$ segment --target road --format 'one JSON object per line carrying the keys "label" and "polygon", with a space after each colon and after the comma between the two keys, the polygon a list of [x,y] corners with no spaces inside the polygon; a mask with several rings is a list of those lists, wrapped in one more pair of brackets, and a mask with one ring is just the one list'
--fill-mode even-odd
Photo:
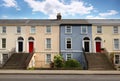
{"label": "road", "polygon": [[0,75],[0,81],[120,81],[120,75]]}

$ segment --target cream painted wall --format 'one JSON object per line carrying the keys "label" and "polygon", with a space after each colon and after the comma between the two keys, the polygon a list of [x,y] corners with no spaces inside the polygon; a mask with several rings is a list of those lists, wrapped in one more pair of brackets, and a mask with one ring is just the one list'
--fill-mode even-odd
{"label": "cream painted wall", "polygon": [[[93,44],[93,51],[94,53],[96,49],[95,48],[95,41],[94,41],[96,37],[100,37],[102,40],[102,48],[106,48],[108,52],[120,52],[120,50],[114,50],[114,46],[113,43],[114,45],[113,41],[115,37],[116,38],[120,39],[120,32],[119,30],[119,34],[113,34],[113,26],[102,26],[102,34],[97,34],[97,26],[92,26],[92,40],[93,38],[92,42],[93,40],[92,46]],[[119,29],[120,31],[120,26]]]}

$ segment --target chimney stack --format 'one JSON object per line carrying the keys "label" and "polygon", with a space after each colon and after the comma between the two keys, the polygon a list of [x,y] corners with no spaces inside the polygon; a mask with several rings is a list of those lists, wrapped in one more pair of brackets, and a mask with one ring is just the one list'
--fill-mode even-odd
{"label": "chimney stack", "polygon": [[61,20],[61,16],[62,17],[60,13],[57,13],[57,20]]}

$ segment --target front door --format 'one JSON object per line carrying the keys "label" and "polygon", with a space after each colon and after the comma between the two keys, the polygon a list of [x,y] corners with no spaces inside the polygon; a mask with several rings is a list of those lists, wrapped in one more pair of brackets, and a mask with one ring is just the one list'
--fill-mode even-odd
{"label": "front door", "polygon": [[34,48],[34,43],[33,42],[29,42],[29,53],[32,53]]}
{"label": "front door", "polygon": [[84,44],[85,52],[89,52],[89,42],[84,42]]}
{"label": "front door", "polygon": [[23,52],[23,43],[24,42],[20,41],[18,43],[18,52]]}
{"label": "front door", "polygon": [[101,42],[96,42],[96,52],[101,52]]}

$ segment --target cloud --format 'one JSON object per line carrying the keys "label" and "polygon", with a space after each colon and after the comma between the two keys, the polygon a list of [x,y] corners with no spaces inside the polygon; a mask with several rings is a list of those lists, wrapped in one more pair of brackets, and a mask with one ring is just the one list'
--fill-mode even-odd
{"label": "cloud", "polygon": [[8,7],[13,7],[17,9],[17,10],[21,10],[20,9],[18,6],[16,1],[14,0],[3,0],[4,4],[3,2],[3,6]]}
{"label": "cloud", "polygon": [[5,15],[2,16],[3,19],[7,19],[9,17]]}
{"label": "cloud", "polygon": [[99,14],[101,17],[105,17],[115,15],[119,13],[115,10],[109,10],[105,13],[99,13]]}
{"label": "cloud", "polygon": [[86,19],[107,19],[105,17],[97,16],[90,15],[86,16]]}
{"label": "cloud", "polygon": [[83,15],[91,13],[92,9],[93,11],[93,6],[89,4],[87,6],[84,2],[77,0],[69,0],[69,4],[68,2],[66,5],[65,0],[44,0],[40,1],[36,0],[24,0],[27,4],[28,2],[28,4],[32,9],[33,12],[41,12],[46,15],[49,15],[49,18],[55,18],[56,17],[56,13],[60,13],[58,12],[62,13],[63,16],[67,14],[68,15],[72,15],[70,16],[78,14],[79,15]]}

